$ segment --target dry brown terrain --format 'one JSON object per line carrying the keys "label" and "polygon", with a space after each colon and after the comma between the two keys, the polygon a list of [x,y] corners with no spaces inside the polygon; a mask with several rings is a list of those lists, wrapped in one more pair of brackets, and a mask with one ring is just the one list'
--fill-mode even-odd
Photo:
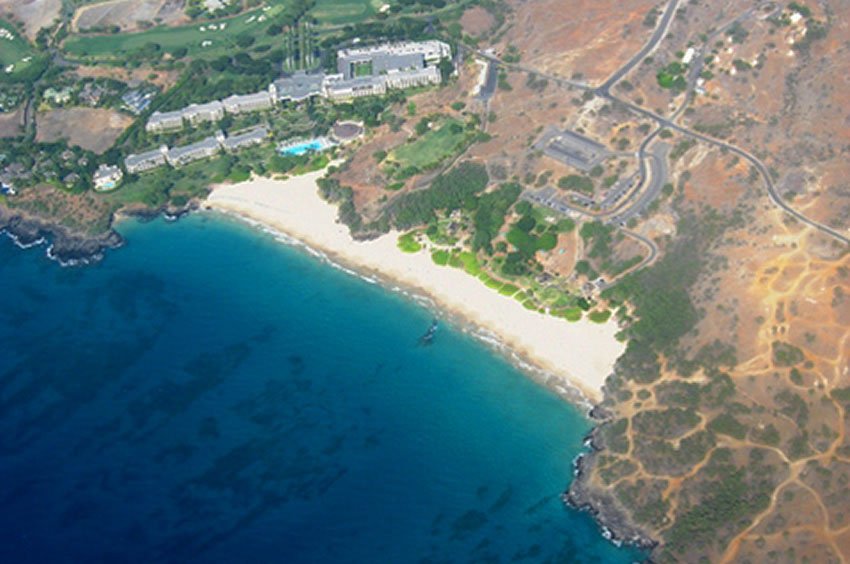
{"label": "dry brown terrain", "polygon": [[110,78],[124,82],[132,85],[147,81],[166,90],[178,80],[179,76],[179,71],[158,70],[154,70],[148,67],[141,67],[133,69],[115,67],[102,65],[102,66],[92,65],[94,66],[77,66],[74,71],[80,78]]}
{"label": "dry brown terrain", "polygon": [[138,30],[141,23],[169,25],[179,25],[189,21],[183,10],[185,4],[184,0],[109,0],[104,2],[88,5],[79,8],[72,19],[72,27],[74,31],[84,31],[92,28],[117,26],[123,31],[131,31]]}
{"label": "dry brown terrain", "polygon": [[0,138],[7,137],[15,137],[21,133],[21,128],[20,126],[23,109],[22,107],[14,112],[0,114]]}
{"label": "dry brown terrain", "polygon": [[132,117],[113,110],[88,108],[54,109],[37,115],[37,141],[54,141],[65,138],[72,145],[76,145],[100,154],[111,147],[115,140],[132,122]]}
{"label": "dry brown terrain", "polygon": [[59,18],[63,0],[0,0],[0,15],[3,15],[23,24],[28,38],[34,40],[39,30],[50,26]]}
{"label": "dry brown terrain", "polygon": [[561,0],[541,0],[530,2],[511,0],[508,4],[512,7],[511,26],[496,48],[503,49],[512,44],[519,50],[522,64],[530,66],[540,71],[566,77],[581,76],[592,82],[602,81],[632,56],[649,37],[652,29],[642,25],[645,14],[658,2],[646,0],[630,0],[613,4],[607,1],[585,0],[570,1],[568,6]]}
{"label": "dry brown terrain", "polygon": [[465,11],[461,19],[461,24],[465,33],[474,37],[482,36],[492,29],[496,22],[496,20],[492,14],[485,9],[479,6],[475,6]]}

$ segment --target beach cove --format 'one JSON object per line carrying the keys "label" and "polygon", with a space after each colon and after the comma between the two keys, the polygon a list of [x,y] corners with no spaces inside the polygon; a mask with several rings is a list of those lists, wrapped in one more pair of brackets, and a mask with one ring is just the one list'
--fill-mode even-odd
{"label": "beach cove", "polygon": [[617,327],[613,320],[601,325],[585,319],[574,323],[526,309],[521,303],[488,288],[476,278],[461,270],[435,264],[427,252],[405,253],[397,247],[398,233],[393,232],[371,241],[354,241],[346,225],[337,222],[337,206],[322,200],[315,182],[327,172],[317,171],[283,180],[256,177],[241,183],[214,186],[203,206],[207,209],[226,213],[290,237],[327,256],[334,262],[368,276],[375,276],[389,286],[400,285],[405,289],[428,297],[440,308],[468,323],[498,344],[505,346],[531,369],[530,373],[560,394],[577,400],[579,395],[591,403],[601,401],[601,389],[615,362],[625,349],[625,344],[616,340]]}
{"label": "beach cove", "polygon": [[0,335],[5,347],[0,359],[0,479],[6,487],[0,523],[0,561],[272,562],[309,563],[459,561],[535,561],[630,562],[645,556],[638,550],[618,548],[605,539],[590,514],[568,508],[560,498],[572,479],[573,463],[592,424],[580,410],[526,377],[497,353],[451,323],[442,324],[431,345],[419,342],[433,320],[432,308],[331,267],[300,249],[280,244],[278,238],[219,214],[197,213],[175,222],[125,220],[118,227],[127,244],[98,263],[81,268],[61,268],[38,252],[18,250],[10,241],[0,246]]}

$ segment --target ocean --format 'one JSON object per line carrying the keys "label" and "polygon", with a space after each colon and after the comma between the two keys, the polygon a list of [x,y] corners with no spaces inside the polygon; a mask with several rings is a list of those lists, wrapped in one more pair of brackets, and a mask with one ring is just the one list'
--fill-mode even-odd
{"label": "ocean", "polygon": [[4,238],[0,250],[0,562],[208,562],[363,563],[386,562],[630,562],[644,554],[608,543],[588,514],[567,508],[561,501],[590,423],[571,405],[529,379],[490,348],[443,319],[430,346],[419,342],[437,314],[403,295],[351,275],[238,222],[209,214],[196,214],[178,221],[126,222],[119,227],[128,244],[90,267],[61,268],[36,249],[22,251]]}

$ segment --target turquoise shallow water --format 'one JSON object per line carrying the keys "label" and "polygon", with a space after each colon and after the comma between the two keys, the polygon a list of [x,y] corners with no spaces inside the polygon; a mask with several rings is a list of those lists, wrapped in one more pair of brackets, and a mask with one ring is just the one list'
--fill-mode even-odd
{"label": "turquoise shallow water", "polygon": [[5,240],[0,246],[0,550],[1,562],[627,562],[642,555],[607,543],[588,515],[566,508],[558,498],[571,479],[572,462],[590,425],[577,410],[537,385],[468,335],[442,324],[431,347],[417,344],[434,315],[402,296],[357,279],[230,220],[198,215],[174,223],[124,224],[128,245],[93,267],[62,269],[35,250],[21,251]]}

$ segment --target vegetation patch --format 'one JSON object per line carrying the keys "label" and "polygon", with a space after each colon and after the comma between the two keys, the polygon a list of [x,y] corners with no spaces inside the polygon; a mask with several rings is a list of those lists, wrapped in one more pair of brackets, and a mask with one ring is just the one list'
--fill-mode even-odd
{"label": "vegetation patch", "polygon": [[417,253],[422,249],[422,245],[417,240],[417,234],[414,230],[400,236],[397,243],[399,249],[406,253]]}
{"label": "vegetation patch", "polygon": [[805,358],[804,354],[801,349],[791,344],[778,341],[774,341],[772,344],[772,351],[773,361],[775,365],[785,367],[790,367],[801,363]]}
{"label": "vegetation patch", "polygon": [[471,137],[471,132],[465,128],[463,124],[453,119],[447,119],[439,126],[428,129],[420,136],[413,141],[396,148],[387,157],[385,164],[385,170],[395,178],[404,179],[434,168],[450,157],[462,153]]}
{"label": "vegetation patch", "polygon": [[678,61],[674,61],[663,68],[656,74],[657,82],[661,88],[668,89],[678,92],[682,92],[687,89],[687,81],[684,75],[687,69],[687,66]]}
{"label": "vegetation patch", "polygon": [[603,310],[599,311],[593,311],[588,314],[588,319],[595,323],[603,324],[607,322],[610,318],[612,314],[611,310]]}

